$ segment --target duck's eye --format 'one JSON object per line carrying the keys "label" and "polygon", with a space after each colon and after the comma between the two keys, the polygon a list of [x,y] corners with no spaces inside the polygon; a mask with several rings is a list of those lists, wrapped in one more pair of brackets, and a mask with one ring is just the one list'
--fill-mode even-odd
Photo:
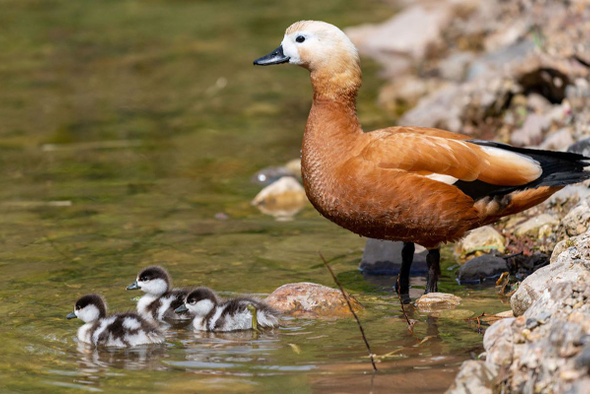
{"label": "duck's eye", "polygon": [[296,37],[296,42],[301,43],[303,43],[305,41],[305,37],[301,35],[300,35]]}
{"label": "duck's eye", "polygon": [[80,310],[81,308],[81,307],[77,305],[76,307],[75,305],[75,310]]}
{"label": "duck's eye", "polygon": [[196,300],[195,299],[192,299],[188,300],[188,303],[191,304],[191,305],[196,303]]}
{"label": "duck's eye", "polygon": [[147,279],[147,277],[145,276],[143,276],[139,278],[139,281],[146,281]]}

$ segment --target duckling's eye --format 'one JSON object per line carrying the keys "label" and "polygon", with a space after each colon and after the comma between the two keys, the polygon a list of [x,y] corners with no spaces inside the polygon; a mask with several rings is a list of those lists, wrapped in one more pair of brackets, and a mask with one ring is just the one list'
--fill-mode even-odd
{"label": "duckling's eye", "polygon": [[188,300],[188,303],[191,304],[191,305],[196,303],[196,300],[195,299],[192,299]]}
{"label": "duckling's eye", "polygon": [[79,310],[82,308],[78,305],[76,305],[75,308],[75,310]]}
{"label": "duckling's eye", "polygon": [[139,278],[139,281],[146,281],[148,278],[145,276],[143,276]]}
{"label": "duckling's eye", "polygon": [[296,42],[301,43],[303,43],[305,41],[305,37],[301,35],[300,35],[296,37]]}

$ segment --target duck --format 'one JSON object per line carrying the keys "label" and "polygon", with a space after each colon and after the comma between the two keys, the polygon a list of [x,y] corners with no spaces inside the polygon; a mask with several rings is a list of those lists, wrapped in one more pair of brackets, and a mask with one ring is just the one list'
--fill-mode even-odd
{"label": "duck", "polygon": [[189,322],[193,318],[188,312],[180,313],[174,312],[178,307],[183,305],[189,289],[171,289],[172,285],[171,278],[167,270],[160,266],[156,265],[147,267],[141,270],[133,283],[126,287],[127,290],[142,289],[146,294],[140,298],[137,304],[137,312],[145,319],[162,323],[176,323]]}
{"label": "duck", "polygon": [[187,296],[183,305],[176,309],[177,313],[188,311],[194,316],[192,324],[193,328],[198,331],[223,332],[264,328],[273,328],[279,326],[279,312],[262,302],[251,298],[243,297],[233,298],[222,302],[215,292],[211,289],[207,287],[200,287],[191,291]]}
{"label": "duck", "polygon": [[367,132],[363,130],[357,116],[356,99],[362,78],[359,55],[354,45],[344,32],[334,25],[321,21],[297,21],[287,28],[279,48],[253,61],[256,66],[287,64],[301,66],[309,71],[313,93],[313,100],[303,135],[301,155],[302,178],[307,197],[319,213],[336,224],[362,236],[403,242],[401,268],[397,279],[396,290],[405,304],[409,302],[409,275],[416,243],[428,249],[426,293],[438,291],[438,281],[440,274],[440,246],[461,239],[467,231],[498,221],[502,217],[520,212],[539,204],[565,186],[587,180],[590,174],[586,169],[589,158],[573,153],[521,148],[434,128],[406,126],[394,126]]}
{"label": "duck", "polygon": [[97,294],[88,294],[78,299],[75,304],[74,311],[70,313],[66,316],[67,319],[78,318],[82,320],[85,324],[78,329],[77,336],[80,342],[96,346],[115,347],[121,348],[149,344],[158,344],[163,343],[165,339],[162,331],[152,323],[147,321],[136,313],[132,312],[111,315],[107,317],[107,304],[103,297]]}

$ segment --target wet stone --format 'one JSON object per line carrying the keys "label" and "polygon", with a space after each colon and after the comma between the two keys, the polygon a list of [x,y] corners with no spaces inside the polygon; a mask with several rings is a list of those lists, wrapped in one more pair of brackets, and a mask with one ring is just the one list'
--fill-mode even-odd
{"label": "wet stone", "polygon": [[[277,289],[264,300],[267,304],[287,315],[296,317],[323,318],[346,317],[351,315],[349,308],[339,289],[335,289],[318,284],[306,282],[286,284]],[[363,309],[362,305],[353,297],[348,294],[347,295],[355,312]]]}
{"label": "wet stone", "polygon": [[432,293],[424,294],[416,301],[416,305],[418,309],[422,312],[431,312],[439,310],[453,308],[460,304],[461,298],[452,294],[437,292]]}
{"label": "wet stone", "polygon": [[458,275],[458,280],[460,284],[479,284],[487,281],[488,283],[493,284],[495,279],[496,279],[503,273],[508,271],[509,269],[508,265],[505,259],[492,255],[481,255],[470,260],[459,268]]}
{"label": "wet stone", "polygon": [[467,394],[471,393],[492,394],[495,384],[497,369],[494,365],[487,365],[484,361],[471,360],[464,361],[459,372],[450,388],[446,392],[446,394]]}

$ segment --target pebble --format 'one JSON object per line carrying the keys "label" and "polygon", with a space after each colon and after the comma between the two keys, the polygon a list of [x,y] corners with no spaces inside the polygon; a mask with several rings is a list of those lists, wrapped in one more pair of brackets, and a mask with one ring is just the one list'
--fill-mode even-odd
{"label": "pebble", "polygon": [[416,300],[416,305],[418,309],[422,312],[431,312],[443,309],[453,308],[460,304],[461,298],[452,294],[437,292],[423,294],[419,299]]}

